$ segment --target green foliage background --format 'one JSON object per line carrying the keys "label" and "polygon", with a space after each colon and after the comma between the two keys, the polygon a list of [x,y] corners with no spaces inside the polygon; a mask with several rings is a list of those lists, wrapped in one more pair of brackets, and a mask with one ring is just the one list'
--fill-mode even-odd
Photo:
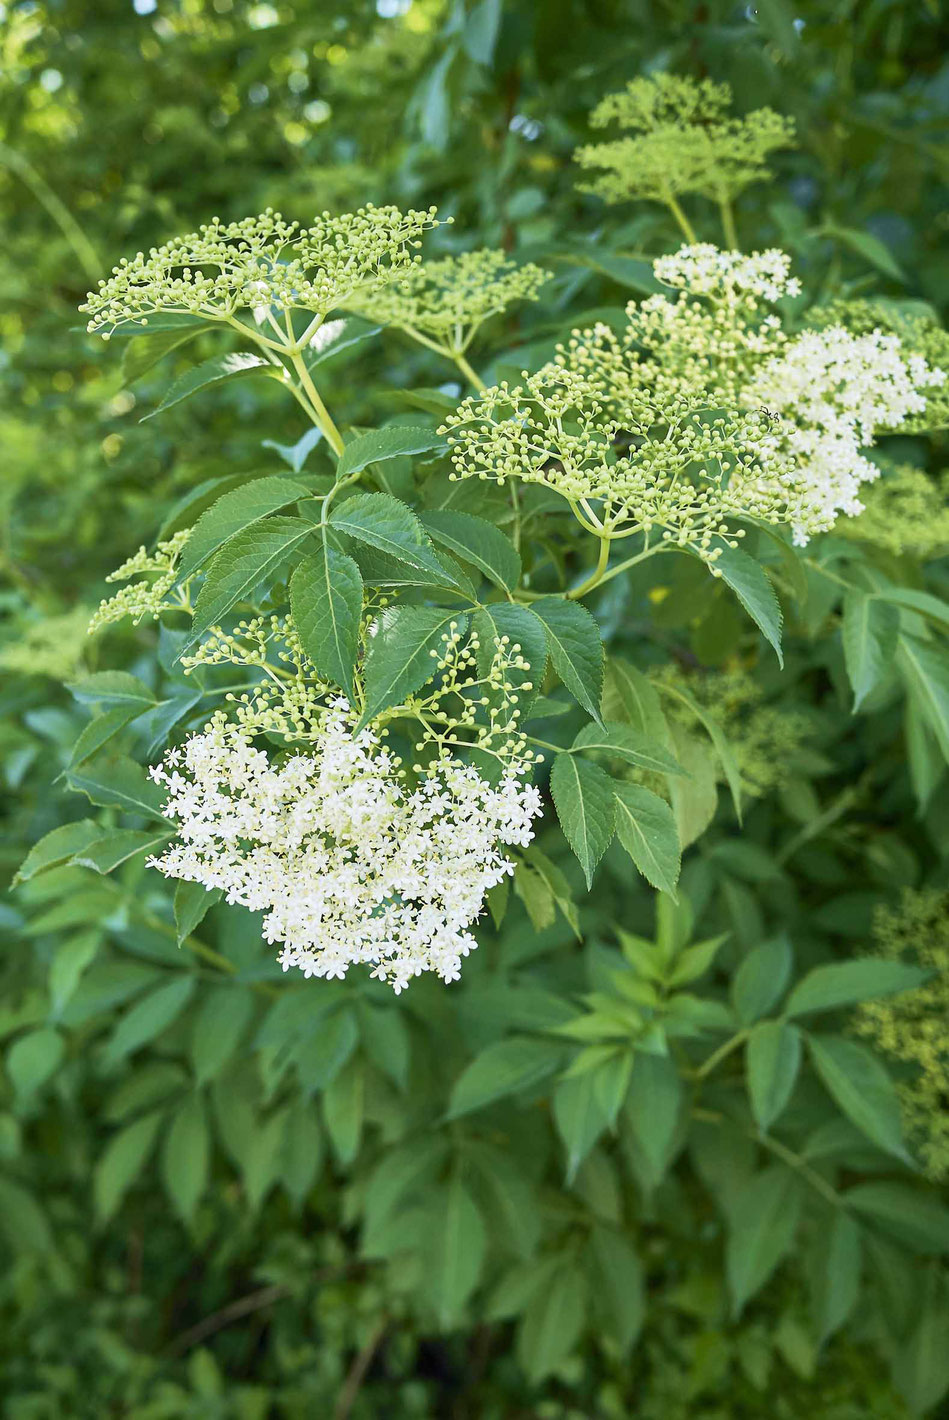
{"label": "green foliage background", "polygon": [[[671,661],[701,685],[736,741],[746,782],[757,784],[740,831],[723,787],[713,824],[686,856],[683,880],[698,940],[729,934],[717,957],[684,957],[690,924],[610,849],[590,898],[555,831],[542,838],[579,905],[581,946],[543,881],[527,886],[452,989],[421,981],[397,1001],[354,980],[339,986],[281,978],[248,915],[213,907],[186,950],[178,947],[171,892],[137,860],[112,877],[54,865],[0,901],[0,1043],[0,1393],[11,1420],[64,1416],[205,1417],[403,1416],[678,1417],[936,1415],[947,1386],[949,1216],[931,1184],[859,1133],[810,1072],[768,1143],[756,1136],[737,1051],[689,1108],[658,1057],[637,1057],[638,1125],[585,1139],[586,1104],[551,1079],[570,1054],[545,1033],[576,1015],[584,992],[613,992],[623,931],[652,941],[708,1001],[739,1003],[748,1021],[776,1014],[782,979],[874,952],[873,914],[911,890],[947,888],[949,804],[941,757],[889,681],[853,716],[842,650],[833,539],[819,540],[793,573],[774,562],[787,623],[784,672],[724,589],[683,558],[654,582],[606,593],[593,607],[612,652],[644,668]],[[6,818],[0,862],[5,883],[41,836],[89,808],[61,782],[87,711],[61,684],[109,665],[155,680],[156,637],[148,626],[88,642],[83,628],[112,571],[202,479],[272,467],[264,438],[292,446],[305,427],[279,395],[239,382],[142,426],[180,357],[126,386],[116,351],[84,335],[75,307],[112,261],[217,214],[229,219],[273,205],[292,217],[379,201],[440,208],[467,244],[499,245],[555,269],[552,298],[502,324],[488,376],[544,360],[578,314],[640,294],[644,253],[674,249],[679,237],[661,208],[603,205],[578,192],[571,158],[599,98],[653,67],[731,83],[741,112],[766,103],[796,119],[800,141],[738,205],[745,246],[783,245],[815,289],[944,303],[949,294],[943,132],[949,95],[935,8],[904,3],[727,5],[627,0],[415,0],[409,5],[181,0],[141,13],[120,0],[7,4],[0,20],[0,322],[2,377],[0,768]],[[387,332],[328,368],[328,393],[343,419],[376,425],[400,409],[398,391],[441,385],[452,372]],[[942,598],[947,565],[880,556],[874,574]],[[695,724],[680,746],[708,803],[720,771]],[[898,456],[938,473],[945,465],[945,437],[891,441]],[[854,1040],[847,997],[816,1025]],[[697,211],[700,236],[719,240],[713,212]],[[949,725],[947,679],[931,691]],[[849,1212],[832,1200],[861,1189]],[[627,965],[643,957],[627,935]]]}

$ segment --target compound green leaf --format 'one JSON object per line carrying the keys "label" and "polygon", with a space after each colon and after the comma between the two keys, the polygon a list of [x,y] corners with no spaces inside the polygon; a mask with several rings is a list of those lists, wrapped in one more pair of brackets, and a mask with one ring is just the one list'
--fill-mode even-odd
{"label": "compound green leaf", "polygon": [[195,605],[192,629],[181,649],[180,654],[192,646],[212,627],[218,625],[235,604],[250,599],[255,590],[274,578],[292,553],[316,531],[312,523],[295,517],[273,516],[254,524],[233,536],[218,552],[209,566]]}
{"label": "compound green leaf", "polygon": [[376,635],[372,638],[365,664],[365,701],[358,728],[365,726],[384,710],[396,705],[420,689],[435,673],[435,658],[432,653],[443,650],[443,637],[450,634],[452,625],[464,630],[466,617],[440,609],[406,606],[387,608],[379,618]]}
{"label": "compound green leaf", "polygon": [[187,580],[233,537],[289,504],[309,495],[305,485],[281,476],[264,476],[250,481],[224,494],[207,509],[195,523],[180,557],[177,574],[179,582]]}

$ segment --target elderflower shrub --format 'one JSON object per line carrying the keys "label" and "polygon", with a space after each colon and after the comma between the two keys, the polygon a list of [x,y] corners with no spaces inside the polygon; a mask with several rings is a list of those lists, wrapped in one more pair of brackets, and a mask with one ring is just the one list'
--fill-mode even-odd
{"label": "elderflower shrub", "polygon": [[[440,682],[389,714],[418,721],[423,731],[415,749],[426,761],[409,767],[385,745],[386,728],[361,728],[348,701],[314,679],[291,623],[275,618],[246,623],[235,638],[218,635],[189,664],[265,665],[270,642],[280,638],[297,675],[240,696],[232,721],[222,712],[149,772],[169,793],[162,812],[177,823],[178,842],[147,861],[166,876],[224,892],[227,902],[265,913],[263,936],[282,945],[280,964],[314,977],[342,978],[352,964],[367,964],[398,993],[425,970],[448,982],[459,979],[461,962],[478,944],[469,930],[482,911],[485,895],[514,870],[501,848],[529,845],[542,804],[538,789],[527,781],[533,759],[517,729],[516,696],[508,686],[510,672],[528,669],[516,646],[498,645],[486,677],[477,676],[478,638],[464,646],[457,628],[448,633],[434,667]],[[311,746],[278,759],[252,743],[262,731]],[[457,753],[471,748],[498,761],[500,774],[492,783]],[[478,697],[458,714],[445,713],[450,697]],[[476,724],[476,707],[487,709],[486,723]],[[476,695],[487,687],[499,695]]]}
{"label": "elderflower shrub", "polygon": [[887,1056],[908,1068],[909,1074],[900,1084],[900,1098],[907,1127],[930,1177],[942,1181],[949,1179],[949,1117],[945,1105],[949,1092],[949,1036],[945,1027],[949,1013],[949,894],[930,889],[914,890],[906,889],[897,908],[879,907],[874,917],[874,939],[881,955],[890,960],[915,962],[929,972],[931,978],[916,988],[885,1000],[862,1002],[855,1014],[853,1028]]}
{"label": "elderflower shrub", "polygon": [[692,193],[725,204],[751,184],[771,176],[766,161],[772,152],[794,142],[794,121],[765,107],[740,118],[729,115],[733,95],[729,85],[659,73],[630,81],[625,90],[603,99],[590,116],[593,127],[604,128],[614,124],[636,136],[582,146],[574,155],[581,168],[601,171],[585,188],[612,203],[638,199],[673,205],[679,196]]}
{"label": "elderflower shrub", "polygon": [[372,320],[401,329],[413,337],[431,341],[450,354],[467,351],[483,323],[518,302],[538,300],[542,286],[550,279],[550,273],[532,263],[517,264],[502,250],[485,248],[450,256],[415,266],[397,279],[357,301],[353,307]]}
{"label": "elderflower shrub", "polygon": [[[178,568],[194,568],[193,605],[104,644],[71,699],[21,675],[4,683],[3,795],[29,784],[0,855],[10,868],[35,843],[16,893],[0,902],[7,979],[0,1045],[0,1249],[0,1333],[11,1416],[143,1411],[429,1414],[465,1410],[696,1420],[908,1415],[879,1377],[888,1364],[919,1416],[942,1406],[945,1280],[933,1247],[948,1226],[934,1189],[907,1164],[888,1078],[912,1068],[841,1034],[841,994],[904,978],[872,960],[853,923],[881,880],[943,880],[944,568],[897,564],[871,543],[820,538],[805,557],[759,528],[710,589],[703,564],[683,555],[621,575],[646,533],[616,543],[599,570],[565,500],[541,484],[455,482],[434,427],[446,403],[442,352],[357,344],[363,323],[290,324],[300,360],[258,400],[253,376],[214,414],[220,383],[196,388],[160,440],[135,418],[164,399],[161,367],[152,364],[129,418],[104,373],[90,386],[58,301],[74,278],[44,206],[29,237],[45,268],[7,262],[24,295],[25,346],[10,371],[66,453],[21,464],[39,486],[5,514],[3,566],[39,604],[66,605],[164,524],[198,520]],[[308,137],[293,178],[282,124],[300,69],[216,131],[213,183],[240,212],[241,192],[361,181],[364,193],[446,183],[450,208],[485,220],[460,245],[495,241],[503,219],[519,255],[547,248],[582,257],[582,214],[559,179],[556,153],[601,68],[569,69],[583,7],[519,7],[529,92],[510,125],[509,34],[487,63],[486,6],[470,4],[423,33],[397,18],[328,36],[333,119]],[[863,80],[849,99],[807,35],[791,63],[774,6],[753,20],[696,26],[694,61],[788,98],[809,129],[794,171],[856,225],[905,192],[929,227],[905,233],[907,282],[941,293],[918,132],[918,66],[937,63],[927,27],[907,8],[897,45],[861,53],[859,6],[844,38]],[[361,861],[364,832],[347,859],[326,827],[329,759],[386,843],[299,950],[339,959],[339,928],[403,910],[409,937],[426,914],[479,941],[450,991],[429,968],[396,998],[369,960],[335,982],[277,968],[256,914],[145,865],[145,855],[197,851],[157,812],[171,791],[144,772],[176,744],[188,822],[212,833],[236,820],[252,837],[206,843],[202,874],[225,862],[236,893],[261,892],[278,919]],[[599,377],[605,419],[645,399],[645,436],[622,424],[602,455],[608,467],[659,440],[679,392],[642,379],[646,363],[670,385],[677,366],[661,349],[679,293],[706,315],[710,347],[694,349],[697,424],[737,411],[752,375],[794,342],[808,301],[860,265],[857,241],[842,261],[797,209],[805,293],[780,295],[787,261],[765,251],[790,209],[763,185],[740,234],[764,286],[729,350],[725,295],[677,288],[673,255],[652,341]],[[540,300],[482,328],[486,362],[507,373],[614,303],[634,242],[662,254],[663,223],[612,209],[596,224],[594,264],[562,273]],[[485,842],[458,883],[439,860],[437,903],[394,893],[372,908],[414,832],[454,842],[478,823],[520,736],[547,761],[533,771],[548,813],[529,845]],[[200,211],[208,157],[188,113],[136,156],[142,180],[122,211],[136,231],[157,219],[148,194]],[[132,370],[163,350],[170,388],[202,379],[192,362],[244,344],[243,333],[204,329],[200,353],[161,337],[162,315],[128,328]],[[912,76],[897,141],[864,124],[848,142],[845,112],[876,85],[890,117],[894,58]],[[285,0],[277,26],[255,30],[255,63],[286,77],[297,0]],[[657,11],[657,27],[627,26],[630,62],[655,67],[682,39]],[[819,753],[795,752],[784,724],[748,730],[757,712],[790,713],[800,702],[811,716]],[[466,925],[456,894],[477,891],[490,853],[515,863]],[[66,82],[35,111],[41,127],[76,103],[69,47],[58,45]],[[114,204],[72,208],[102,252],[114,238]],[[67,202],[82,186],[51,145],[38,168]],[[643,672],[660,662],[679,665],[699,716]],[[424,98],[425,141],[408,149],[399,122],[409,90]],[[505,631],[531,666],[484,683]],[[767,694],[750,706],[707,665],[737,667]],[[460,100],[442,160],[430,146],[443,97]],[[438,628],[455,622],[462,639],[441,671],[430,658]],[[128,445],[102,483],[102,417]],[[317,397],[340,423],[339,445],[307,425]],[[188,21],[206,67],[233,46],[205,44],[199,5]],[[279,343],[277,310],[255,306],[254,335]],[[835,173],[821,170],[820,124],[833,117]],[[345,104],[346,88],[369,64],[380,87]],[[418,74],[380,30],[414,43],[426,67]],[[386,167],[323,165],[345,147]],[[422,827],[407,805],[423,791],[439,805]],[[228,750],[198,745],[218,710]],[[469,623],[483,636],[472,666],[459,668]],[[241,19],[217,14],[214,32],[238,37]],[[39,542],[51,550],[46,571],[22,555]],[[703,243],[719,219],[695,201]],[[845,677],[859,696],[880,685],[851,718]],[[216,783],[186,768],[192,744]],[[298,876],[290,893],[283,867],[289,842]],[[200,1282],[179,1302],[184,1263]],[[42,35],[24,53],[37,73]]]}
{"label": "elderflower shrub", "polygon": [[217,217],[194,232],[121,262],[80,307],[89,315],[88,329],[108,336],[115,328],[129,323],[147,326],[149,317],[158,313],[191,315],[206,321],[232,322],[240,311],[276,311],[282,314],[298,309],[322,315],[346,303],[359,289],[374,290],[414,264],[421,235],[435,225],[435,210],[400,212],[397,208],[368,206],[338,217],[325,212],[308,228],[270,209],[256,216],[225,224]]}
{"label": "elderflower shrub", "polygon": [[190,610],[187,582],[175,590],[175,594],[170,596],[178,579],[178,561],[190,534],[190,529],[183,529],[168,539],[158,542],[152,554],[143,546],[118,568],[106,577],[107,582],[129,581],[140,574],[144,575],[109,598],[104,598],[88,624],[88,634],[94,634],[104,627],[130,617],[135,625],[146,619],[157,619],[167,610]]}
{"label": "elderflower shrub", "polygon": [[933,478],[923,470],[912,465],[883,463],[879,479],[860,494],[865,509],[856,517],[839,519],[835,531],[841,536],[878,547],[897,556],[908,555],[921,559],[931,558],[949,547],[949,472]]}

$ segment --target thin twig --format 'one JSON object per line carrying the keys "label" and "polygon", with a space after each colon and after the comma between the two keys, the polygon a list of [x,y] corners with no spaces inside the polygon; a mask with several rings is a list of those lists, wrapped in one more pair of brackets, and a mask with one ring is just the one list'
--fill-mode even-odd
{"label": "thin twig", "polygon": [[243,1317],[271,1305],[289,1295],[291,1291],[289,1284],[282,1283],[269,1285],[234,1301],[207,1317],[173,1340],[168,1349],[170,1355],[178,1356],[211,1335]]}
{"label": "thin twig", "polygon": [[[211,1335],[240,1319],[289,1296],[293,1292],[290,1284],[280,1283],[268,1285],[232,1302],[205,1318],[172,1340],[168,1348],[168,1355],[175,1356],[181,1354]],[[338,1280],[364,1265],[362,1259],[353,1259],[345,1263],[324,1267],[316,1272],[309,1280],[309,1284],[318,1286]]]}
{"label": "thin twig", "polygon": [[372,1361],[389,1327],[390,1321],[388,1317],[383,1317],[355,1357],[342,1387],[333,1412],[332,1420],[347,1420]]}

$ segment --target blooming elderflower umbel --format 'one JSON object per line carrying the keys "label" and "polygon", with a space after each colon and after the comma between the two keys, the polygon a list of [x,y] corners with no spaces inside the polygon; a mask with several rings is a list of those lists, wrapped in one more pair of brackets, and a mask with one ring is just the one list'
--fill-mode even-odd
{"label": "blooming elderflower umbel", "polygon": [[858,487],[878,473],[862,452],[877,434],[924,410],[926,391],[946,378],[916,353],[904,351],[898,336],[877,331],[855,336],[837,325],[789,338],[772,304],[801,294],[786,254],[773,250],[746,256],[699,243],[655,262],[655,274],[676,293],[629,303],[627,329],[620,335],[604,324],[574,333],[555,360],[514,388],[503,384],[465,401],[446,423],[457,477],[516,478],[553,487],[570,501],[580,521],[599,536],[614,538],[661,528],[664,545],[690,548],[713,567],[722,549],[742,536],[734,518],[791,525],[797,543],[832,527],[839,512],[859,513]]}
{"label": "blooming elderflower umbel", "polygon": [[790,258],[776,249],[746,256],[699,243],[655,262],[656,277],[679,292],[674,302],[660,295],[629,307],[628,341],[645,350],[641,374],[657,388],[684,391],[704,390],[708,397],[750,408],[764,406],[780,418],[783,450],[790,458],[791,478],[766,488],[767,472],[757,479],[754,492],[786,497],[786,515],[801,546],[815,533],[831,528],[841,510],[853,516],[861,511],[858,488],[878,475],[862,452],[881,431],[919,425],[931,393],[945,383],[944,371],[931,368],[922,354],[893,331],[873,326],[854,331],[831,321],[788,338],[779,315],[767,307],[801,295],[800,283],[790,275]]}
{"label": "blooming elderflower umbel", "polygon": [[[940,325],[931,310],[922,303],[903,303],[877,299],[841,299],[816,307],[808,313],[808,324],[818,330],[833,325],[840,326],[855,336],[866,335],[876,330],[898,336],[904,352],[922,359],[930,369],[949,370],[949,332]],[[907,416],[901,423],[901,432],[922,432],[949,427],[949,380],[927,388],[925,411]]]}
{"label": "blooming elderflower umbel", "polygon": [[[501,641],[483,678],[473,669],[481,649],[475,637],[464,646],[457,628],[447,635],[434,667],[440,682],[388,715],[419,719],[424,730],[416,749],[426,762],[407,767],[385,744],[388,731],[379,723],[356,732],[357,715],[344,697],[330,694],[318,707],[315,689],[302,714],[298,694],[284,706],[279,688],[240,697],[236,722],[221,713],[150,772],[169,791],[164,813],[178,823],[178,841],[150,863],[166,875],[224,890],[228,902],[265,912],[264,937],[282,944],[280,963],[316,977],[343,977],[351,964],[364,963],[398,992],[424,970],[448,982],[459,978],[461,961],[477,944],[469,929],[482,910],[485,894],[514,869],[502,848],[529,844],[541,806],[540,792],[526,780],[533,760],[517,727],[516,697],[508,684],[510,670],[527,668],[516,647]],[[261,664],[260,653],[273,634],[291,644],[290,660],[300,655],[291,627],[277,619],[268,629],[260,619],[244,628],[245,664]],[[307,748],[278,757],[254,745],[254,735],[263,728]],[[500,776],[491,781],[457,755],[468,747],[495,756]],[[240,648],[222,637],[204,661],[239,658]],[[471,695],[467,708],[453,716],[446,710],[450,698]],[[478,707],[487,709],[487,723],[475,724]]]}
{"label": "blooming elderflower umbel", "polygon": [[393,206],[367,206],[355,212],[335,216],[325,212],[308,228],[270,209],[259,215],[226,224],[216,217],[195,231],[120,263],[80,307],[89,314],[88,329],[108,336],[115,328],[129,323],[146,326],[150,316],[160,312],[189,315],[208,321],[233,322],[239,310],[288,312],[298,308],[321,316],[345,304],[358,290],[372,291],[413,266],[422,233],[436,225],[435,209],[402,212]]}
{"label": "blooming elderflower umbel", "polygon": [[900,428],[908,416],[919,416],[928,404],[921,390],[944,383],[944,371],[930,370],[923,357],[905,352],[898,337],[878,330],[857,337],[837,325],[819,331],[804,331],[760,371],[744,392],[746,401],[763,403],[783,416],[786,446],[803,477],[789,502],[796,543],[805,544],[810,534],[832,528],[840,511],[854,517],[864,509],[859,496],[860,486],[877,478],[879,471],[860,451],[873,444],[876,433]]}
{"label": "blooming elderflower umbel", "polygon": [[449,352],[465,352],[483,322],[519,301],[537,300],[541,288],[551,274],[531,263],[519,265],[503,251],[485,248],[446,257],[415,266],[385,287],[358,298],[351,304],[362,314],[379,323],[399,328],[416,338],[423,337]]}
{"label": "blooming elderflower umbel", "polygon": [[729,85],[660,73],[632,80],[624,91],[604,98],[590,116],[593,127],[604,128],[614,123],[636,136],[582,146],[574,155],[582,168],[602,170],[585,188],[612,203],[639,198],[675,207],[678,196],[694,193],[722,203],[730,201],[747,186],[770,175],[766,160],[772,151],[793,143],[794,121],[765,107],[740,118],[729,116],[732,94]]}
{"label": "blooming elderflower umbel", "polygon": [[742,534],[731,530],[727,515],[746,511],[746,501],[736,503],[733,491],[738,471],[770,467],[778,452],[772,419],[765,412],[711,409],[707,403],[681,395],[655,396],[629,378],[617,382],[615,367],[601,366],[596,355],[612,332],[600,326],[589,332],[577,332],[564,353],[516,387],[503,383],[463,402],[446,422],[455,477],[477,477],[502,483],[510,477],[551,488],[567,499],[583,527],[599,536],[615,539],[659,530],[662,545],[690,548],[713,568],[723,546]]}

